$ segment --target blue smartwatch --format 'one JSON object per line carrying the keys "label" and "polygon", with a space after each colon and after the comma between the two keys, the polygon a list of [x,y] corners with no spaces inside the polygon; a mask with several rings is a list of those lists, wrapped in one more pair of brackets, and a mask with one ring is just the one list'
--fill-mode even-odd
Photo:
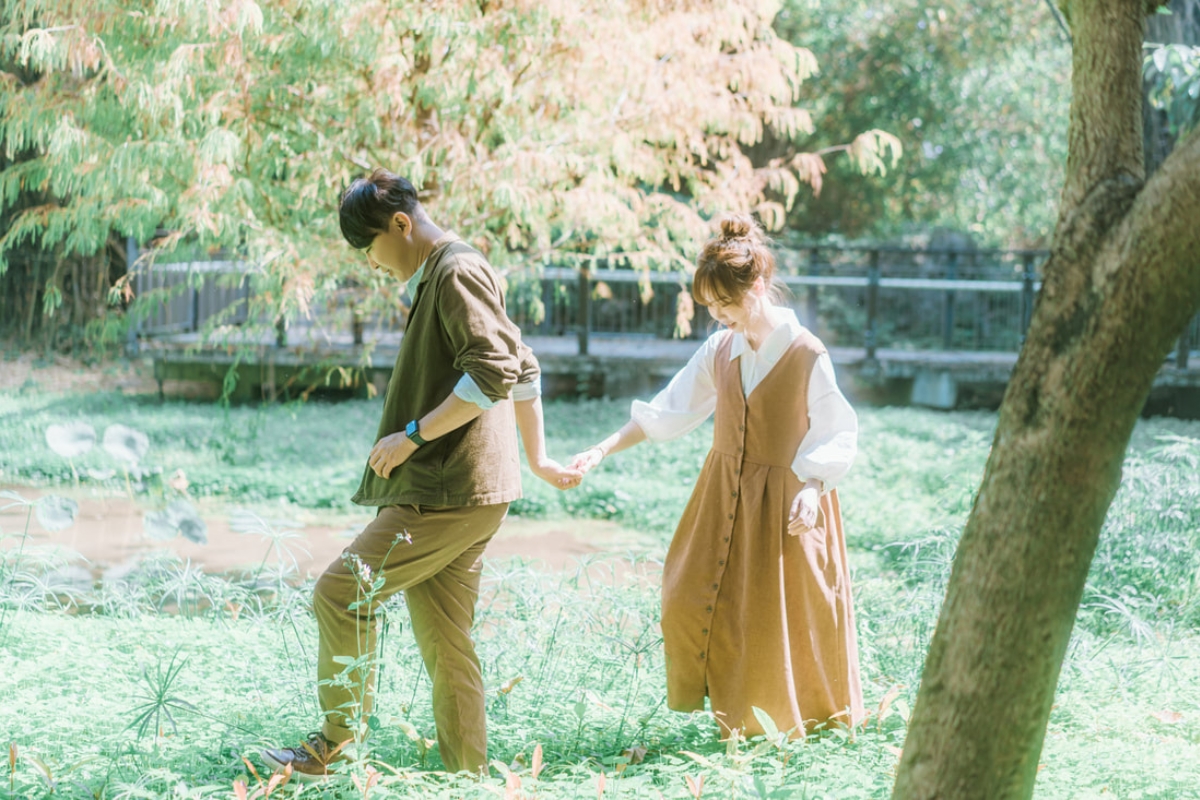
{"label": "blue smartwatch", "polygon": [[406,436],[415,444],[419,447],[424,445],[428,442],[419,435],[419,425],[418,420],[414,419],[406,425],[405,430]]}

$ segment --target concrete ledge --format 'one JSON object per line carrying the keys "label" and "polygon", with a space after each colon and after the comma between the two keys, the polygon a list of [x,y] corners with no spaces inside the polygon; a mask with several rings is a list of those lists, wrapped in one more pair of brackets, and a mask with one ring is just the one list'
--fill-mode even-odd
{"label": "concrete ledge", "polygon": [[[267,343],[242,344],[241,349],[204,347],[193,337],[174,337],[146,343],[143,352],[152,358],[161,393],[165,380],[208,381],[221,386],[232,368],[237,379],[232,397],[238,400],[288,398],[324,392],[365,396],[384,391],[399,349],[400,335],[391,335],[366,346],[332,339],[278,347]],[[997,407],[1017,359],[1016,352],[939,352],[879,349],[874,359],[867,359],[863,348],[829,348],[843,389],[855,402],[920,405],[942,409],[966,407],[992,408]],[[592,334],[588,355],[579,355],[575,337],[526,337],[543,368],[543,392],[546,397],[647,397],[660,390],[700,347],[701,340],[664,340],[647,337],[614,337]],[[1200,418],[1200,353],[1189,359],[1195,366],[1182,370],[1167,362],[1157,376],[1148,406],[1181,416]]]}

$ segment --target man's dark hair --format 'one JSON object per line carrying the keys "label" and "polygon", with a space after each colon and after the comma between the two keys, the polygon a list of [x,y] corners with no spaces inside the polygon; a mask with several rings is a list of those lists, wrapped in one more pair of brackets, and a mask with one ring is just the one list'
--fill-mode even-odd
{"label": "man's dark hair", "polygon": [[356,179],[342,194],[339,205],[340,226],[344,237],[353,248],[362,250],[369,246],[376,236],[387,231],[390,219],[398,211],[415,218],[420,215],[420,206],[415,188],[408,180],[385,169],[379,167],[369,177]]}

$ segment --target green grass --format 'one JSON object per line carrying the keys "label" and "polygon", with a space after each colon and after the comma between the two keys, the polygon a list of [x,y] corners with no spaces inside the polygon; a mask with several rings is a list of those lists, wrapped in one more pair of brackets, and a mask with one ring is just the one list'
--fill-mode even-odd
{"label": "green grass", "polygon": [[[356,773],[364,781],[368,764],[383,773],[366,795],[374,798],[503,797],[510,768],[526,797],[595,799],[603,773],[606,798],[692,798],[686,778],[704,778],[703,797],[886,798],[953,552],[983,467],[995,417],[985,413],[938,413],[909,409],[861,409],[862,456],[840,490],[851,551],[867,704],[877,715],[852,739],[835,732],[780,747],[761,739],[727,749],[707,716],[667,712],[659,631],[658,570],[664,549],[707,447],[708,428],[667,446],[643,446],[611,458],[577,492],[561,493],[526,476],[526,498],[513,510],[531,516],[607,518],[642,532],[646,546],[632,564],[606,556],[566,573],[542,573],[517,560],[489,562],[476,633],[488,694],[493,777],[480,783],[438,773],[427,684],[401,602],[390,604],[378,709],[382,724]],[[259,786],[241,756],[262,770],[255,751],[265,744],[290,743],[315,726],[314,626],[306,606],[310,586],[266,585],[200,574],[178,562],[154,560],[120,582],[67,591],[52,578],[63,565],[51,557],[8,548],[0,552],[0,700],[17,758],[11,774],[0,776],[0,797],[234,797],[234,781]],[[1200,484],[1200,423],[1150,419],[1139,424],[1092,572],[1047,732],[1037,793],[1040,798],[1172,798],[1193,796],[1200,781]],[[43,436],[46,425],[81,419],[98,429],[117,422],[146,432],[151,441],[143,492],[160,492],[160,476],[185,468],[194,492],[239,504],[287,502],[305,508],[345,509],[376,427],[378,401],[230,409],[101,395],[0,395],[0,482],[45,487],[80,481],[124,491],[121,477],[90,479],[86,470],[114,467],[99,447],[72,466],[50,451]],[[621,424],[627,402],[549,403],[550,452],[563,459]],[[335,784],[275,790],[275,797],[364,797],[352,780]],[[538,745],[546,766],[535,780],[529,766]],[[146,710],[159,712],[139,737]]]}

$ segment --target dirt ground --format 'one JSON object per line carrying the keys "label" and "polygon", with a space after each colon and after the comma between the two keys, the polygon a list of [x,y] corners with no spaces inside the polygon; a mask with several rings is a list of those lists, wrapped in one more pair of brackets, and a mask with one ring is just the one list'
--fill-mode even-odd
{"label": "dirt ground", "polygon": [[[300,510],[275,511],[261,508],[251,509],[260,516],[297,523],[296,527],[275,526],[288,534],[276,549],[268,534],[238,532],[231,527],[231,516],[237,509],[213,502],[195,503],[207,527],[207,543],[200,544],[178,537],[168,541],[151,540],[144,532],[143,516],[154,508],[121,495],[104,497],[66,489],[45,490],[3,486],[30,501],[49,493],[72,497],[80,506],[73,526],[55,533],[44,530],[34,516],[28,523],[29,537],[24,546],[61,548],[96,577],[129,568],[141,557],[157,550],[167,550],[210,572],[238,572],[294,560],[299,575],[317,575],[333,561],[371,519],[370,511],[318,515]],[[582,561],[601,553],[626,553],[645,549],[636,533],[609,522],[593,520],[533,520],[512,516],[506,520],[486,551],[489,559],[520,557],[549,570],[572,569]],[[10,548],[20,546],[28,512],[27,507],[15,506],[0,511],[0,547]]]}
{"label": "dirt ground", "polygon": [[153,376],[153,366],[147,359],[119,359],[91,366],[66,356],[56,355],[46,358],[31,353],[21,353],[11,360],[7,357],[0,359],[0,392],[7,392],[32,389],[37,391],[60,392],[117,391],[133,394],[157,393],[158,388]]}
{"label": "dirt ground", "polygon": [[[105,497],[64,487],[52,491],[1,485],[31,500],[48,493],[61,494],[77,501],[80,509],[73,526],[53,534],[42,529],[35,517],[29,524],[29,546],[57,546],[77,555],[95,576],[125,568],[144,554],[163,548],[214,573],[258,567],[266,557],[269,564],[279,561],[267,536],[235,532],[230,526],[231,508],[222,503],[201,501],[196,504],[207,526],[208,544],[196,544],[180,538],[165,542],[150,539],[144,534],[143,515],[153,507],[123,495]],[[522,557],[553,570],[567,569],[593,554],[645,550],[636,533],[607,522],[592,520],[532,520],[510,516],[487,549],[488,559]],[[0,360],[0,393],[26,390],[56,392],[118,391],[133,394],[157,393],[158,389],[149,360],[119,360],[93,366],[59,355],[46,360],[25,353],[12,360]],[[282,543],[295,560],[300,574],[319,574],[371,519],[371,511],[317,514],[294,509],[281,512],[254,508],[255,513],[302,523]],[[0,547],[17,547],[26,523],[26,508],[15,507],[0,511]]]}

